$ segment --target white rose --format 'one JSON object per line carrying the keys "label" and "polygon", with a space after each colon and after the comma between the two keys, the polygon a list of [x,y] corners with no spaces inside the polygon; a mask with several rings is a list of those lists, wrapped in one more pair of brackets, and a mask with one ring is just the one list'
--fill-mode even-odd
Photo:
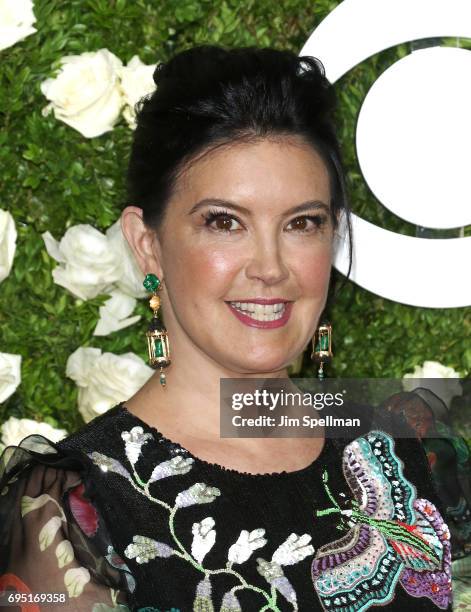
{"label": "white rose", "polygon": [[21,364],[22,356],[18,354],[0,353],[0,403],[3,402],[14,393],[21,381]]}
{"label": "white rose", "polygon": [[118,119],[124,102],[121,91],[119,80],[119,71],[122,66],[121,60],[105,48],[94,52],[85,52],[79,55],[64,56],[61,60],[61,68],[56,78],[48,78],[41,85],[41,91],[50,102],[42,111],[43,117],[53,110],[55,117],[77,130],[84,136],[90,138],[98,136],[112,129]]}
{"label": "white rose", "polygon": [[[57,284],[66,288],[77,297],[84,300],[90,299],[102,293],[112,293],[117,290],[131,297],[139,298],[144,297],[148,294],[143,286],[144,275],[140,270],[130,247],[122,232],[119,218],[107,231],[105,236],[91,225],[81,224],[69,228],[59,242],[47,231],[42,234],[48,254],[60,264],[52,272],[54,280]],[[116,301],[112,307],[116,313]]]}
{"label": "white rose", "polygon": [[63,429],[58,429],[53,427],[49,424],[44,422],[38,422],[34,420],[26,418],[19,419],[11,415],[7,421],[3,423],[0,429],[2,443],[6,446],[19,444],[21,440],[30,435],[37,434],[42,435],[56,443],[67,435],[67,431]]}
{"label": "white rose", "polygon": [[0,282],[4,280],[10,273],[15,253],[16,247],[17,232],[14,220],[10,212],[0,209]]}
{"label": "white rose", "polygon": [[402,386],[405,391],[412,391],[419,387],[427,388],[441,398],[449,408],[452,398],[457,395],[462,395],[463,391],[459,379],[461,374],[452,368],[435,361],[424,361],[422,366],[416,365],[413,373],[406,373],[403,377]]}
{"label": "white rose", "polygon": [[110,247],[113,252],[120,268],[119,276],[115,286],[124,293],[132,297],[139,298],[146,297],[148,293],[143,286],[144,276],[138,265],[131,248],[122,231],[120,218],[106,231],[106,235],[110,243]]}
{"label": "white rose", "polygon": [[7,48],[37,31],[32,25],[36,20],[33,10],[33,5],[32,0],[0,0],[0,50]]}
{"label": "white rose", "polygon": [[136,54],[128,63],[126,67],[121,68],[120,72],[122,92],[126,105],[123,111],[123,115],[131,129],[135,129],[136,123],[135,104],[143,97],[153,92],[156,87],[153,77],[156,65],[145,65]]}
{"label": "white rose", "polygon": [[67,229],[59,244],[48,231],[42,234],[48,254],[60,264],[52,272],[55,283],[64,287],[80,299],[87,300],[112,290],[114,282],[118,280],[122,272],[122,264],[116,256],[113,245],[106,236],[90,225],[80,224]]}
{"label": "white rose", "polygon": [[446,366],[436,361],[424,361],[423,365],[421,366],[416,365],[413,373],[404,374],[404,378],[460,378],[460,373],[455,370],[451,367]]}
{"label": "white rose", "polygon": [[134,309],[136,304],[136,299],[124,294],[118,290],[110,292],[111,297],[106,301],[104,305],[99,308],[100,318],[92,335],[99,336],[106,336],[113,332],[132,325],[141,319],[141,315],[130,316]]}
{"label": "white rose", "polygon": [[100,349],[89,347],[79,347],[69,358],[66,365],[66,375],[75,381],[79,388],[78,397],[78,409],[85,421],[88,422],[120,402],[126,400],[137,392],[153,374],[154,370],[145,364],[143,360],[133,353],[129,352],[122,355],[117,355],[107,352],[102,354]]}

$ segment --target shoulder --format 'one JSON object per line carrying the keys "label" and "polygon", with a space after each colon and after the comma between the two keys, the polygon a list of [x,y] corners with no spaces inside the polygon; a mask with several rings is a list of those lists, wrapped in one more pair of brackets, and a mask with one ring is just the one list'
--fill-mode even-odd
{"label": "shoulder", "polygon": [[121,404],[117,404],[102,414],[96,417],[54,445],[60,450],[65,451],[81,450],[86,452],[98,449],[103,449],[114,446],[117,439],[121,440],[121,431],[125,430],[128,423],[125,415],[121,409]]}
{"label": "shoulder", "polygon": [[83,476],[93,468],[92,456],[94,452],[106,456],[123,458],[124,446],[122,433],[131,429],[135,424],[130,414],[123,412],[119,403],[58,442],[53,441],[40,434],[28,435],[17,444],[6,447],[0,455],[0,491],[19,478],[32,490],[47,487],[49,480],[57,479],[57,485],[61,481],[62,486],[69,485],[78,473]]}

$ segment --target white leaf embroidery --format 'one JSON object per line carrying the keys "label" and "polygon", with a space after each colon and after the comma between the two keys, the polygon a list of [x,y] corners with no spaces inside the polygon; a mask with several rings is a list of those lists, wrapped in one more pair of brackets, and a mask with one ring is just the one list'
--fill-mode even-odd
{"label": "white leaf embroidery", "polygon": [[22,496],[21,501],[21,516],[24,516],[33,510],[42,507],[44,504],[53,499],[49,494],[43,494],[37,497]]}
{"label": "white leaf embroidery", "polygon": [[90,574],[88,570],[82,566],[78,568],[72,568],[67,570],[64,575],[64,583],[68,591],[69,597],[79,597],[82,593],[85,586],[90,580]]}
{"label": "white leaf embroidery", "polygon": [[61,525],[61,518],[58,516],[52,516],[42,528],[39,533],[38,540],[39,540],[40,550],[43,551],[50,546],[56,535]]}
{"label": "white leaf embroidery", "polygon": [[72,545],[69,540],[63,540],[57,545],[55,553],[58,560],[58,564],[59,568],[61,568],[70,563],[74,558],[74,553]]}

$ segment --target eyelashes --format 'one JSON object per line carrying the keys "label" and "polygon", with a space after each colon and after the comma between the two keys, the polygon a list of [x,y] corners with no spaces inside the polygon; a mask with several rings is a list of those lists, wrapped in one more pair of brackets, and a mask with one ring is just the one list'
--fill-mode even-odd
{"label": "eyelashes", "polygon": [[[328,217],[324,214],[318,214],[316,215],[301,215],[291,220],[289,224],[291,224],[296,221],[305,219],[309,221],[313,224],[314,228],[291,230],[301,234],[308,234],[323,229],[328,223]],[[240,221],[233,214],[226,210],[219,209],[215,210],[210,209],[207,213],[203,213],[202,216],[204,220],[204,224],[206,227],[210,227],[216,219],[226,219],[231,221],[233,220],[240,224]],[[221,228],[210,228],[216,231],[228,234],[239,230],[232,230],[227,227],[225,229]]]}

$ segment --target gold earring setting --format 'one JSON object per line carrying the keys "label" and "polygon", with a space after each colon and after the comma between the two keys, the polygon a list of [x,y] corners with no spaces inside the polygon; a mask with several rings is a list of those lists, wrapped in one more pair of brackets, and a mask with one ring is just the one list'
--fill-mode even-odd
{"label": "gold earring setting", "polygon": [[150,273],[146,275],[143,284],[146,290],[154,293],[149,301],[150,306],[153,310],[153,315],[146,333],[150,366],[155,369],[160,369],[160,375],[159,379],[162,386],[166,387],[166,375],[162,370],[171,364],[167,330],[163,324],[158,320],[158,313],[161,303],[160,297],[156,294],[162,287],[161,282],[156,275]]}
{"label": "gold earring setting", "polygon": [[323,322],[318,327],[312,339],[312,349],[311,358],[315,363],[319,364],[318,375],[319,380],[324,379],[324,364],[330,363],[333,357],[332,346],[332,328],[331,324],[327,322]]}

